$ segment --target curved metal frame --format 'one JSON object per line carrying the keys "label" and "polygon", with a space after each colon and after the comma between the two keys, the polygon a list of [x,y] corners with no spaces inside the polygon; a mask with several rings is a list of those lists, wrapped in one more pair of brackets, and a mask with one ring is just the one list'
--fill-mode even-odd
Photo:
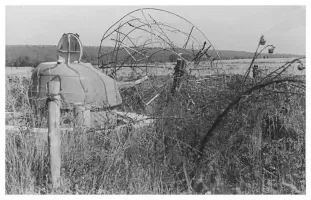
{"label": "curved metal frame", "polygon": [[[196,39],[196,38],[191,35],[191,33],[194,29],[198,31],[209,44],[213,51],[214,52],[215,52],[217,56],[217,60],[221,61],[220,55],[209,40],[201,30],[188,20],[181,16],[172,12],[161,9],[155,8],[140,8],[142,9],[137,9],[125,15],[107,29],[104,34],[101,40],[98,55],[98,64],[100,67],[100,62],[102,57],[101,53],[104,41],[115,32],[125,35],[124,40],[127,36],[129,39],[128,35],[132,32],[138,29],[142,30],[148,33],[152,36],[154,36],[162,40],[164,41],[162,42],[167,42],[166,40],[153,33],[153,31],[145,30],[147,29],[142,29],[141,26],[147,26],[151,29],[151,25],[164,26],[171,28],[172,28],[176,31],[177,31],[186,35],[188,35],[188,41],[190,37],[195,40],[198,44],[198,46],[200,46],[199,42]],[[188,34],[172,26],[167,25],[163,23],[160,23],[156,21],[149,15],[152,20],[154,21],[152,25],[147,20],[144,14],[143,10],[153,10],[167,13],[175,16],[183,20],[192,26],[192,28],[190,34]],[[133,27],[133,28],[130,32],[126,33],[120,32],[119,30],[125,25],[135,21],[139,21],[142,25],[137,27]],[[132,14],[141,11],[143,15],[144,19],[142,19],[136,18],[130,15]],[[130,19],[124,22],[122,22],[122,20],[129,16],[134,18],[132,19]],[[118,27],[116,29],[112,29],[119,23],[120,23]],[[115,47],[116,48],[118,42],[121,42],[116,40]],[[113,54],[116,52],[109,52]],[[177,55],[178,57],[178,53],[174,52]],[[143,23],[143,20],[147,21]],[[116,53],[117,54],[119,50],[119,48]],[[182,59],[184,58],[179,57]],[[168,45],[170,45],[169,42]],[[174,47],[171,48],[174,49]]]}

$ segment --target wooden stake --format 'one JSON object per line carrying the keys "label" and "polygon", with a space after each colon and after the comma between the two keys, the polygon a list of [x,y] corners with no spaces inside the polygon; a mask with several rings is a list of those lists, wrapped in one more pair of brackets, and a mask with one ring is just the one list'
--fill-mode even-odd
{"label": "wooden stake", "polygon": [[176,91],[178,92],[180,91],[182,84],[182,79],[184,75],[184,71],[186,66],[186,62],[183,60],[179,59],[178,58],[177,63],[174,69],[174,75],[173,86],[171,92],[173,95]]}
{"label": "wooden stake", "polygon": [[61,158],[61,147],[60,124],[60,94],[59,96],[60,88],[60,83],[59,79],[55,78],[57,79],[52,80],[47,84],[47,88],[49,96],[48,100],[47,98],[48,104],[48,139],[50,159],[50,169],[52,181],[53,188],[55,188],[55,189],[60,187],[60,180]]}

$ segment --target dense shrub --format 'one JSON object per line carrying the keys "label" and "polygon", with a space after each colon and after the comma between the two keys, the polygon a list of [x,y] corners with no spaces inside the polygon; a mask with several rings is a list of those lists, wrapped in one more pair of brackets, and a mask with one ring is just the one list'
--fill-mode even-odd
{"label": "dense shrub", "polygon": [[[106,127],[101,131],[87,130],[62,133],[62,188],[58,191],[51,191],[48,172],[49,161],[46,135],[35,134],[30,130],[6,131],[6,181],[5,186],[7,194],[44,193],[83,194],[147,194],[209,193],[284,194],[296,193],[289,185],[300,191],[305,192],[305,97],[304,88],[290,87],[290,94],[279,92],[287,88],[283,83],[271,85],[244,96],[239,102],[232,107],[224,119],[217,126],[212,137],[207,142],[201,156],[198,150],[202,139],[209,130],[215,120],[235,97],[243,80],[242,76],[224,76],[204,76],[200,82],[195,77],[187,77],[180,92],[174,95],[170,93],[172,85],[170,82],[162,88],[161,96],[155,101],[150,117],[155,117],[155,124],[139,129],[127,128],[115,130]],[[31,113],[27,93],[29,80],[25,79],[12,78],[6,82],[6,111]],[[146,89],[147,85],[143,84],[122,94],[125,104],[120,109],[139,112],[145,110],[140,108],[143,104],[134,91]],[[33,115],[27,120],[12,119],[20,126],[32,127],[31,121],[44,121],[39,116]],[[164,77],[158,84],[154,79],[154,85],[159,85],[170,77]],[[44,123],[37,123],[36,127],[45,127]],[[71,119],[62,114],[62,119]],[[251,79],[247,84],[253,84]]]}

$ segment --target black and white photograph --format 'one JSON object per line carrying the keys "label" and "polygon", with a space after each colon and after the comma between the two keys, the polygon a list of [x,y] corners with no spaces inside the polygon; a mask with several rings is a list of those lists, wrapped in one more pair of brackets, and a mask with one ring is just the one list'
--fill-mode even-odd
{"label": "black and white photograph", "polygon": [[4,158],[4,195],[306,195],[306,25],[307,5],[265,5],[154,5],[150,5],[18,5],[4,5],[5,71],[4,87],[5,124],[3,128]]}

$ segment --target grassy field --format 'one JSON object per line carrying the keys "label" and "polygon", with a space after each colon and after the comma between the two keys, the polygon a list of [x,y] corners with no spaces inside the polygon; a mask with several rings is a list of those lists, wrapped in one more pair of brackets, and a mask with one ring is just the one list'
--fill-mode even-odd
{"label": "grassy field", "polygon": [[9,76],[17,76],[30,77],[31,75],[31,74],[33,67],[6,67],[5,70],[6,75]]}
{"label": "grassy field", "polygon": [[[217,66],[206,68],[208,69],[201,70],[207,64],[203,62],[198,67],[200,70],[194,70],[190,67],[190,75],[201,76],[217,74],[225,74],[232,75],[237,74],[242,75],[245,73],[251,62],[251,59],[238,59],[236,60],[222,60]],[[271,58],[269,59],[257,59],[254,65],[258,65],[260,69],[266,73],[270,72],[275,69],[281,65],[285,64],[287,62],[292,60],[292,58]],[[148,74],[152,74],[158,76],[164,76],[168,74],[172,74],[175,63],[164,63],[158,67],[148,69]],[[6,75],[15,75],[29,77],[31,76],[32,67],[6,67]],[[298,64],[294,64],[285,72],[289,74],[300,75],[305,75],[305,71],[300,71],[296,69]],[[130,69],[123,69],[118,72],[118,76],[124,77],[129,75],[133,71]],[[305,63],[305,59],[303,59],[302,62]]]}
{"label": "grassy field", "polygon": [[[56,45],[6,45],[6,62],[7,66],[24,66],[27,62],[31,66],[35,66],[39,63],[52,61],[57,60]],[[253,52],[238,51],[222,50],[218,50],[219,53],[222,59],[237,58],[242,59],[249,58],[253,58]],[[85,62],[90,62],[94,64],[98,62],[97,58],[98,56],[99,46],[84,46],[83,49],[84,53],[82,59]],[[153,55],[153,59],[158,62],[168,62],[171,54],[170,52],[164,52],[166,51]],[[265,53],[261,55],[261,57],[265,56],[271,58],[293,58],[299,55],[283,54],[265,54]],[[114,47],[102,47],[107,51],[111,51]]]}
{"label": "grassy field", "polygon": [[[62,187],[58,190],[52,190],[49,173],[49,162],[47,137],[40,137],[30,130],[34,127],[46,128],[46,112],[42,115],[32,114],[27,95],[29,76],[12,76],[6,79],[6,112],[18,112],[23,113],[21,118],[6,119],[7,123],[31,128],[26,130],[6,131],[6,175],[5,190],[7,194],[179,194],[304,194],[306,190],[305,145],[305,75],[297,70],[297,66],[289,67],[288,72],[274,79],[269,79],[264,86],[252,78],[246,79],[244,93],[240,93],[240,86],[243,80],[241,74],[245,72],[249,60],[232,60],[224,62],[219,71],[211,70],[216,76],[206,76],[209,72],[199,73],[203,80],[199,81],[194,74],[187,76],[180,92],[174,95],[170,94],[172,82],[164,86],[163,92],[153,105],[153,110],[149,116],[154,119],[154,123],[136,130],[132,125],[116,130],[113,126],[105,127],[100,131],[87,130],[66,131],[62,132],[62,164],[61,175]],[[121,94],[126,104],[139,108],[140,104],[134,89]],[[271,60],[257,61],[260,67],[266,66],[274,69],[286,60]],[[71,111],[62,113],[61,127],[65,127],[74,121]],[[155,75],[164,77],[172,71],[158,69]],[[7,75],[19,73],[24,74],[21,69],[6,70]]]}

